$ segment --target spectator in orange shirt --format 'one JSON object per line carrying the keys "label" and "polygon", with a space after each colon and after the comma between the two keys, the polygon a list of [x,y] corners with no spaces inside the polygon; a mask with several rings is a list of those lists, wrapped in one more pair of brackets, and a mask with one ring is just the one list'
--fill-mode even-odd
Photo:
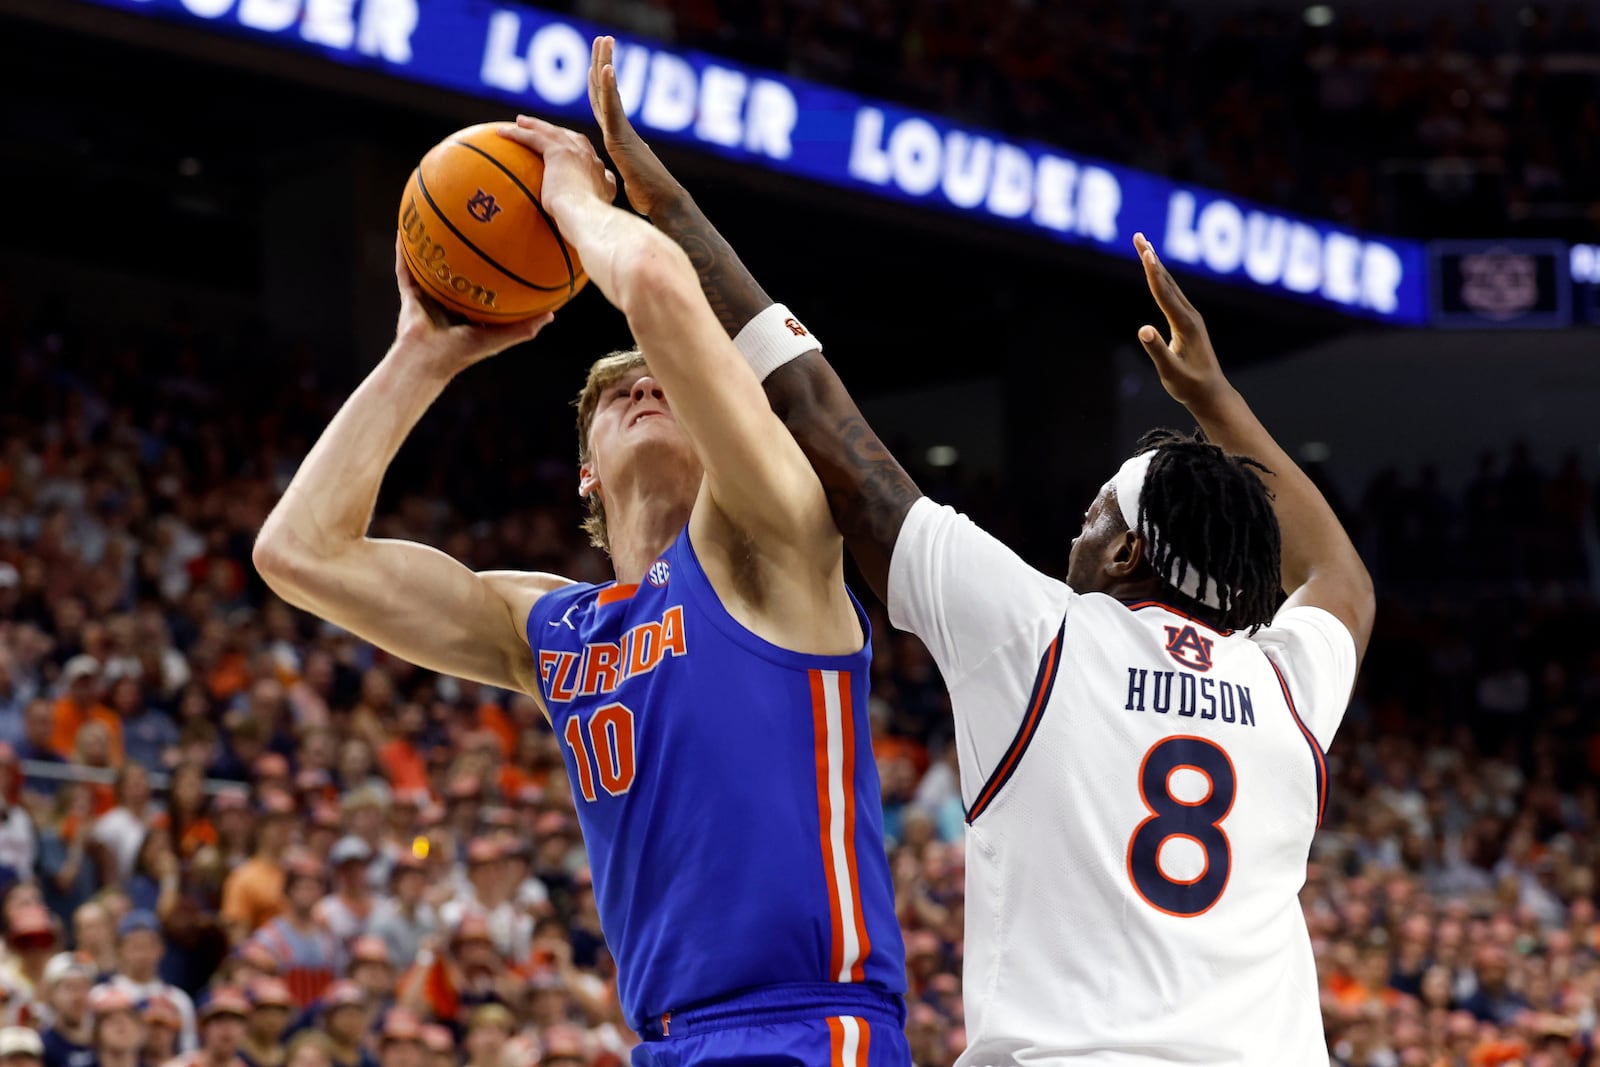
{"label": "spectator in orange shirt", "polygon": [[284,883],[283,856],[290,842],[294,821],[294,803],[282,793],[269,793],[263,797],[261,817],[256,829],[256,844],[252,857],[230,872],[223,884],[221,915],[227,930],[230,944],[237,945],[287,908]]}
{"label": "spectator in orange shirt", "polygon": [[65,758],[72,759],[77,747],[77,735],[82,726],[90,722],[103,723],[108,735],[108,753],[111,764],[120,764],[123,756],[122,726],[120,717],[102,701],[101,666],[92,655],[81,654],[69,660],[63,670],[62,679],[64,690],[54,707],[52,748]]}

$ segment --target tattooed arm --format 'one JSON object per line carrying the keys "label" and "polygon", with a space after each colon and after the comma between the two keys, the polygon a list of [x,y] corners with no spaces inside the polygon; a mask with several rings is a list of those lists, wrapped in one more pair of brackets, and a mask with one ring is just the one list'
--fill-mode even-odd
{"label": "tattooed arm", "polygon": [[[922,494],[864,419],[839,378],[818,349],[776,369],[763,383],[770,403],[813,466],[824,487],[835,522],[874,593],[887,603],[890,558],[907,513]],[[613,39],[604,36],[594,42],[589,88],[591,101],[607,150],[624,182],[630,203],[687,251],[707,299],[724,329],[733,337],[772,301],[688,194],[641,139],[625,115],[611,65]]]}

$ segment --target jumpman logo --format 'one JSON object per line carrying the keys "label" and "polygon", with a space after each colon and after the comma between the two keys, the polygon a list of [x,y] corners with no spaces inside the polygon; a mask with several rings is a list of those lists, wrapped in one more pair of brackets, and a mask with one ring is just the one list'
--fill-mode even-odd
{"label": "jumpman logo", "polygon": [[580,606],[574,603],[567,611],[560,620],[553,620],[548,623],[549,626],[556,627],[564,624],[570,629],[575,631],[575,627],[570,620],[571,614]]}

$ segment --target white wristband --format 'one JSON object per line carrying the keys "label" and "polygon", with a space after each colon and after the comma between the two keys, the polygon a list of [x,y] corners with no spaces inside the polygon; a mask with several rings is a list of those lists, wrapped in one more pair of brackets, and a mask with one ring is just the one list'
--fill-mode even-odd
{"label": "white wristband", "polygon": [[808,352],[821,349],[821,344],[782,303],[775,303],[766,308],[742,328],[735,339],[735,344],[756,374],[758,380],[763,380],[782,365]]}

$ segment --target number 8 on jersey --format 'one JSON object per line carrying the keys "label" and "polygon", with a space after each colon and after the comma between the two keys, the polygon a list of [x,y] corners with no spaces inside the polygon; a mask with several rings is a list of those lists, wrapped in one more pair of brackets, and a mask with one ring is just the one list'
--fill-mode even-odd
{"label": "number 8 on jersey", "polygon": [[[1231,760],[1219,744],[1196,736],[1173,736],[1150,747],[1141,764],[1138,781],[1141,800],[1150,814],[1137,826],[1129,842],[1127,863],[1130,879],[1143,900],[1158,911],[1187,919],[1206,913],[1220,900],[1231,874],[1231,846],[1221,824],[1231,811],[1236,796],[1236,777]],[[1162,848],[1172,839],[1185,839],[1198,846],[1203,858],[1200,872],[1190,879],[1173,878],[1161,865]],[[1172,777],[1179,770],[1197,771],[1207,782],[1206,794],[1198,800],[1186,800],[1174,795]]]}

